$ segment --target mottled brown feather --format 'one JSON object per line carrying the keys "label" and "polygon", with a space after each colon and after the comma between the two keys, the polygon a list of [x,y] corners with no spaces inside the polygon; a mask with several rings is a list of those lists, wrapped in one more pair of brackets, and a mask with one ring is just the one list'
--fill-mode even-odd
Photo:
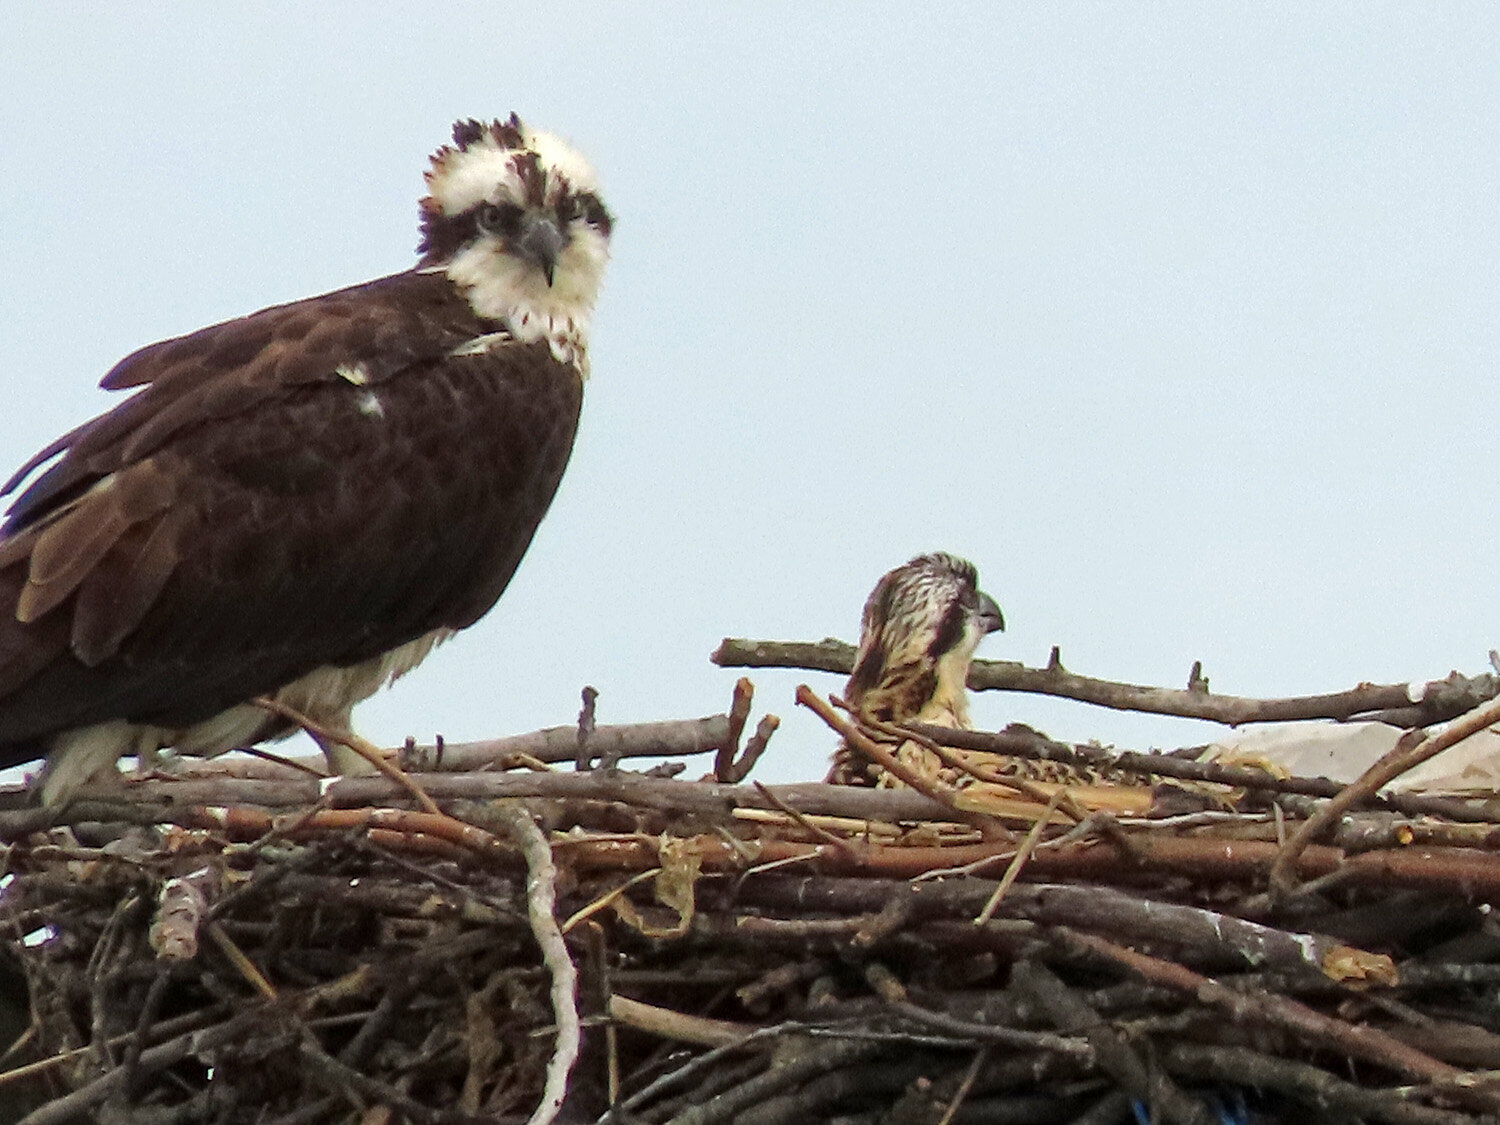
{"label": "mottled brown feather", "polygon": [[[949,653],[959,652],[965,672],[972,647],[963,649],[965,631],[989,619],[988,629],[1004,626],[992,601],[978,592],[976,570],[970,562],[941,552],[917,557],[883,575],[868,597],[862,613],[860,639],[853,668],[843,695],[853,712],[879,721],[899,723],[918,718],[950,725],[967,725],[962,698],[952,708],[941,697],[941,663]],[[827,780],[842,784],[888,783],[881,770],[846,744],[838,746]],[[912,744],[904,744],[898,757],[920,759],[928,753]],[[981,597],[993,613],[993,619],[981,618]],[[932,773],[924,761],[921,773]],[[978,631],[969,644],[977,643]]]}

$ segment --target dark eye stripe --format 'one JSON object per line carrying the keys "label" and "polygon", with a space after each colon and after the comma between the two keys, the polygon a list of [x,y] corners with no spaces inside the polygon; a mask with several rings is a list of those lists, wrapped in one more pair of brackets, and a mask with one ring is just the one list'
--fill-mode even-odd
{"label": "dark eye stripe", "polygon": [[477,225],[479,208],[472,208],[460,214],[449,216],[443,214],[435,208],[424,208],[422,219],[422,239],[417,251],[427,260],[443,260],[454,254],[473,237]]}
{"label": "dark eye stripe", "polygon": [[944,615],[930,647],[929,654],[932,658],[936,659],[956,646],[962,636],[966,617],[962,605],[955,601],[950,604]]}
{"label": "dark eye stripe", "polygon": [[597,195],[591,192],[584,192],[576,195],[576,206],[586,221],[607,236],[611,233],[613,220],[610,214]]}

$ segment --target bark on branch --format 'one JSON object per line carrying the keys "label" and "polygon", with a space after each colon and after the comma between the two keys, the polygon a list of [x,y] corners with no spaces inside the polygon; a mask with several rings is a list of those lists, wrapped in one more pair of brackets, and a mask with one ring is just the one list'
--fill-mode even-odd
{"label": "bark on branch", "polygon": [[[1424,726],[1451,719],[1500,694],[1500,677],[1488,673],[1470,678],[1453,673],[1443,680],[1382,685],[1363,684],[1346,691],[1319,695],[1266,699],[1211,694],[1196,664],[1184,690],[1104,680],[1080,675],[1063,668],[1055,648],[1047,668],[1032,668],[1018,662],[977,660],[972,663],[967,683],[973,690],[1003,690],[1058,696],[1109,708],[1206,720],[1233,726],[1250,723],[1319,719],[1379,721],[1398,726]],[[720,667],[772,667],[824,671],[846,675],[852,670],[855,647],[831,637],[817,643],[762,641],[726,637],[710,659]]]}
{"label": "bark on branch", "polygon": [[[401,769],[416,773],[434,772],[457,773],[490,768],[509,768],[531,761],[548,764],[574,763],[579,752],[579,729],[576,725],[554,727],[500,738],[461,743],[410,744],[396,751]],[[729,715],[719,714],[692,719],[594,726],[588,733],[589,752],[596,758],[683,757],[720,751],[735,744]],[[180,776],[282,779],[304,767],[321,774],[324,759],[312,756],[285,759],[292,767],[264,758],[178,759]]]}

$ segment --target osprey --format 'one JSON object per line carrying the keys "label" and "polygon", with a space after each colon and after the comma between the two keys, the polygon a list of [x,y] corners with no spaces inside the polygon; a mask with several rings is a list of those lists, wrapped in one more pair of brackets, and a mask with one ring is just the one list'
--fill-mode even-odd
{"label": "osprey", "polygon": [[[855,665],[845,689],[845,700],[857,714],[888,722],[915,721],[963,729],[971,727],[967,704],[966,678],[974,652],[984,636],[1005,627],[1000,609],[991,597],[978,589],[977,570],[972,563],[944,552],[919,556],[883,575],[864,605]],[[828,781],[846,784],[898,784],[868,767],[863,756],[843,745],[836,753]],[[904,743],[897,757],[925,774],[935,775],[940,764],[915,743]]]}
{"label": "osprey", "polygon": [[[292,732],[290,723],[250,702],[263,695],[329,725],[347,726],[351,707],[422,660],[435,644],[482,617],[504,592],[554,494],[571,453],[586,375],[589,320],[606,262],[612,223],[590,166],[571,146],[512,117],[503,122],[461,121],[432,159],[420,208],[420,258],[414,268],[346,289],[272,308],[141,349],[123,360],[102,379],[105,389],[139,388],[132,397],[42,449],[0,489],[8,495],[50,461],[15,500],[0,531],[0,766],[49,757],[41,799],[54,802],[126,754],[151,759],[161,747],[204,756]],[[349,773],[353,755],[334,754],[329,764]]]}

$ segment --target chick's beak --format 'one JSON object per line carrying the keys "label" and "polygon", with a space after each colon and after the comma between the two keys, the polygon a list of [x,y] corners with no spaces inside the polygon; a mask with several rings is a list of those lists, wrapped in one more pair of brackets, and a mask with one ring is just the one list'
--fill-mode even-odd
{"label": "chick's beak", "polygon": [[987,593],[979,592],[978,614],[979,620],[985,633],[1003,631],[1005,627],[1003,615],[998,605]]}

